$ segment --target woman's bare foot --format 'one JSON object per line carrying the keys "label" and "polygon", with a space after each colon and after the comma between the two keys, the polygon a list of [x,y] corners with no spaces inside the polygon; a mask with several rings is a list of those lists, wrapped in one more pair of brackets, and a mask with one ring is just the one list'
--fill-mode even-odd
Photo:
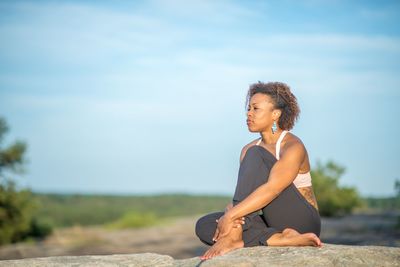
{"label": "woman's bare foot", "polygon": [[283,230],[282,233],[284,236],[289,237],[299,235],[299,234],[300,233],[295,230],[291,228],[287,228]]}
{"label": "woman's bare foot", "polygon": [[282,231],[282,233],[277,233],[271,236],[267,241],[268,246],[313,246],[320,247],[322,244],[319,238],[313,233],[309,233],[301,234],[295,230],[290,228],[287,228]]}
{"label": "woman's bare foot", "polygon": [[228,237],[224,237],[220,239],[201,257],[199,257],[203,260],[206,260],[216,256],[219,256],[236,249],[244,247],[244,243],[243,240],[235,240],[231,239],[228,235]]}
{"label": "woman's bare foot", "polygon": [[206,251],[204,255],[200,257],[202,259],[200,260],[205,260],[209,259],[213,257],[222,255],[232,250],[244,247],[244,243],[242,239],[242,227],[237,227],[239,228],[233,228],[230,234],[227,236],[220,238],[210,249]]}

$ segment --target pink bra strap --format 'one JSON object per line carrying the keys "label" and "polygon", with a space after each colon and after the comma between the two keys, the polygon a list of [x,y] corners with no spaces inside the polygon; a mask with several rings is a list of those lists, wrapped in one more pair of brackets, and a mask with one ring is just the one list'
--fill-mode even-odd
{"label": "pink bra strap", "polygon": [[280,157],[279,158],[280,152],[280,146],[281,142],[288,131],[284,130],[279,137],[277,142],[276,145],[276,157],[278,161]]}

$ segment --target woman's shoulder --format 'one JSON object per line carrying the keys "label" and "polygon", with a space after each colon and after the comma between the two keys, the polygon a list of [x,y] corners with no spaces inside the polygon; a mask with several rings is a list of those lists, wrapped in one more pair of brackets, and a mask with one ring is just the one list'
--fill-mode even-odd
{"label": "woman's shoulder", "polygon": [[304,145],[301,139],[297,136],[291,132],[288,132],[285,137],[282,141],[283,146],[288,146],[299,145],[304,147]]}
{"label": "woman's shoulder", "polygon": [[303,154],[303,153],[307,153],[306,149],[301,139],[293,133],[289,132],[282,141],[282,145],[281,148],[282,152],[280,153],[284,153],[287,151],[291,151],[290,153],[294,151],[298,151]]}

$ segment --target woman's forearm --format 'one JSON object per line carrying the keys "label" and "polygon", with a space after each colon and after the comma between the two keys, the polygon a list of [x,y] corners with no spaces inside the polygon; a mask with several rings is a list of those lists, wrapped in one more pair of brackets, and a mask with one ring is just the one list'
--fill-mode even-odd
{"label": "woman's forearm", "polygon": [[274,198],[278,196],[280,190],[275,189],[270,184],[266,183],[259,187],[241,202],[229,210],[226,214],[231,220],[235,220],[255,211],[259,210],[264,207],[271,202]]}

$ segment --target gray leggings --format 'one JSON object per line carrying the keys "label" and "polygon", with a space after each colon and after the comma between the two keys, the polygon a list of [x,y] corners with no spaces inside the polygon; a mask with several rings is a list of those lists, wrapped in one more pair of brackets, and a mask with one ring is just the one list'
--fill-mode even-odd
{"label": "gray leggings", "polygon": [[[267,245],[266,241],[274,234],[280,232],[286,228],[291,228],[296,230],[301,233],[306,233],[311,232],[319,236],[321,227],[320,217],[318,211],[302,196],[293,183],[285,189],[271,202],[260,211],[256,211],[245,216],[245,223],[243,226],[243,239],[245,247],[249,247],[263,245]],[[233,205],[237,204],[243,200],[261,185],[267,182],[269,175],[271,169],[277,160],[269,151],[260,146],[252,146],[248,150],[240,165],[237,184],[233,200]],[[225,212],[215,212],[202,217],[197,221],[195,230],[197,235],[202,242],[208,245],[215,244],[212,240],[217,225],[216,220],[222,216]]]}

